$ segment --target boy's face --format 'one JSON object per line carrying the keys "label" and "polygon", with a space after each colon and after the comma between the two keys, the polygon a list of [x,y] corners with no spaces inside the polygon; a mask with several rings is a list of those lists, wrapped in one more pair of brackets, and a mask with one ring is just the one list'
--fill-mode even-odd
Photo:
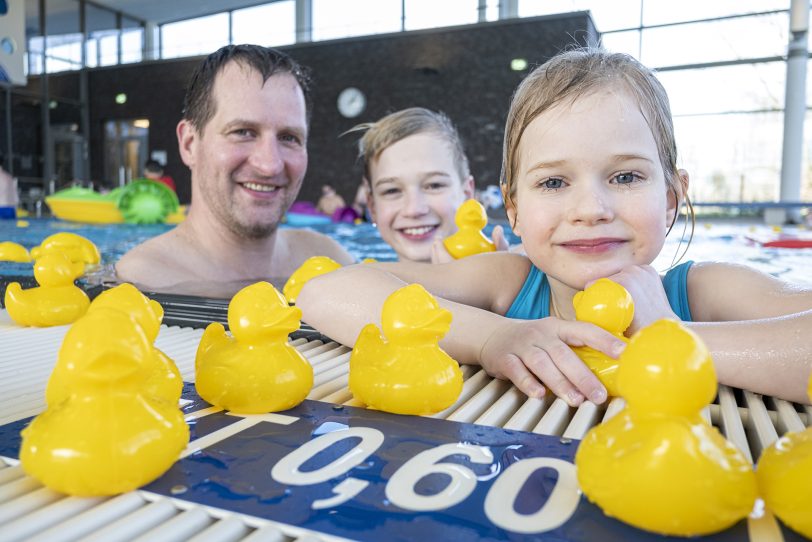
{"label": "boy's face", "polygon": [[298,195],[307,165],[307,127],[304,95],[296,79],[288,73],[274,74],[266,81],[254,70],[232,61],[217,76],[213,89],[216,111],[201,132],[184,120],[178,125],[178,136],[182,159],[192,172],[193,203],[191,212],[204,213],[235,234],[249,238],[263,238],[274,232],[288,208]]}
{"label": "boy's face", "polygon": [[508,204],[507,211],[530,259],[554,281],[558,281],[579,291],[590,281],[611,275],[630,265],[650,264],[659,253],[676,206],[674,198],[669,196],[654,137],[635,100],[622,90],[602,89],[572,101],[565,101],[542,114],[529,124],[519,143],[515,200]]}
{"label": "boy's face", "polygon": [[445,238],[456,230],[454,218],[456,210],[462,202],[473,196],[473,178],[462,179],[454,162],[452,149],[444,139],[431,133],[421,133],[409,136],[386,148],[370,166],[370,186],[369,209],[382,237],[395,251],[401,260],[430,261],[432,244],[435,238]]}

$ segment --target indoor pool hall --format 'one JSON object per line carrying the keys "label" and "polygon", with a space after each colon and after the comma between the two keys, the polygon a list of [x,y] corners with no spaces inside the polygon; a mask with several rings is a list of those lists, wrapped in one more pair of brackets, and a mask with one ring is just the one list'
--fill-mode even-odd
{"label": "indoor pool hall", "polygon": [[661,0],[233,0],[156,2],[140,0],[0,0],[0,541],[315,541],[798,542],[812,539],[812,142],[808,126],[809,0],[686,3],[677,10]]}

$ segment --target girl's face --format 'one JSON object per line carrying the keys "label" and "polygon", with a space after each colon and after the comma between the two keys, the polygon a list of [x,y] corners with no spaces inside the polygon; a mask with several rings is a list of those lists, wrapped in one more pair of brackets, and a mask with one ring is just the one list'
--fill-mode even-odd
{"label": "girl's face", "polygon": [[407,137],[386,148],[370,166],[371,186],[368,207],[382,237],[395,251],[401,260],[430,261],[432,243],[436,237],[444,238],[455,231],[454,215],[461,202],[473,196],[473,178],[462,179],[454,162],[452,149],[444,139],[431,133],[419,133]]}
{"label": "girl's face", "polygon": [[572,101],[566,101],[546,111],[529,124],[519,142],[515,200],[507,204],[507,212],[528,256],[534,264],[547,274],[553,284],[557,282],[578,290],[583,289],[588,282],[611,275],[630,265],[650,264],[661,251],[667,229],[676,211],[676,201],[667,188],[654,137],[635,100],[624,91],[610,88],[596,91]]}

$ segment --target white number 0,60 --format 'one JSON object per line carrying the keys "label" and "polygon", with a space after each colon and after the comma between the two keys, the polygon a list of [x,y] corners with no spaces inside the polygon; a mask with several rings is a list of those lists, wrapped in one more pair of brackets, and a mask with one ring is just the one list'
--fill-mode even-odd
{"label": "white number 0,60", "polygon": [[[517,461],[504,470],[489,490],[484,503],[485,514],[492,523],[506,530],[524,534],[545,532],[559,527],[573,515],[580,501],[574,465],[561,459],[537,457]],[[465,500],[476,488],[477,476],[471,469],[461,464],[442,462],[451,455],[463,455],[476,464],[489,464],[493,462],[493,454],[487,447],[451,442],[421,452],[401,466],[390,478],[385,488],[386,497],[395,505],[407,510],[418,511],[436,511],[448,508]],[[322,483],[345,474],[363,462],[379,448],[385,439],[383,433],[373,428],[353,427],[324,434],[304,444],[277,462],[271,472],[272,478],[280,483],[297,486]],[[554,469],[558,475],[557,482],[543,506],[533,514],[516,513],[515,503],[520,491],[533,473],[542,468]],[[334,488],[335,496],[313,502],[313,509],[319,509],[336,506],[352,498],[368,486],[369,482],[348,477]],[[301,471],[302,465],[333,445],[348,438],[361,439],[355,446],[329,463],[311,471]],[[419,481],[429,474],[444,474],[450,479],[445,487],[435,494],[425,495],[417,493],[416,488]]]}

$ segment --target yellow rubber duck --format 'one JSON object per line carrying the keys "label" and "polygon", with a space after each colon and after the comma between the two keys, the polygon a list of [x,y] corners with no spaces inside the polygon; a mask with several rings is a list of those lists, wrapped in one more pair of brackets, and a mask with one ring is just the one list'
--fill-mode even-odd
{"label": "yellow rubber duck", "polygon": [[578,481],[585,495],[607,514],[639,528],[667,535],[687,536],[704,535],[723,530],[746,517],[752,510],[757,492],[755,475],[752,466],[742,453],[701,417],[700,410],[715,397],[717,384],[713,363],[706,347],[696,335],[676,321],[660,320],[634,334],[622,355],[617,377],[621,394],[626,400],[626,407],[610,420],[590,430],[581,443],[575,457]]}
{"label": "yellow rubber duck", "polygon": [[0,242],[0,261],[16,262],[25,263],[30,262],[31,258],[27,249],[23,246],[17,243],[8,241],[6,242]]}
{"label": "yellow rubber duck", "polygon": [[288,279],[283,288],[283,293],[285,297],[290,304],[294,304],[299,294],[305,283],[314,277],[328,273],[340,268],[340,264],[328,257],[324,256],[315,256],[307,259]]}
{"label": "yellow rubber duck", "polygon": [[459,364],[440,348],[438,342],[448,332],[452,316],[450,312],[439,307],[435,299],[420,284],[413,284],[399,289],[390,295],[384,303],[381,319],[383,334],[375,324],[367,324],[360,333],[350,357],[349,387],[354,396],[371,408],[394,413],[419,415],[439,412],[451,405],[458,399],[464,383]]}
{"label": "yellow rubber duck", "polygon": [[449,254],[456,259],[485,252],[492,252],[496,250],[495,244],[480,231],[487,225],[487,214],[484,207],[476,199],[468,199],[456,210],[455,221],[458,231],[445,239],[443,243]]}
{"label": "yellow rubber duck", "polygon": [[69,232],[60,232],[47,237],[39,246],[31,248],[31,254],[32,258],[36,259],[45,254],[55,251],[63,252],[74,262],[82,262],[86,265],[97,265],[100,261],[100,255],[98,249],[91,241],[80,235]]}
{"label": "yellow rubber duck", "polygon": [[288,335],[300,327],[301,309],[289,306],[284,297],[268,282],[258,282],[239,291],[231,300],[228,310],[228,322],[233,338],[229,337],[220,323],[212,323],[207,327],[201,339],[196,356],[196,388],[199,395],[210,403],[236,413],[255,414],[285,410],[298,404],[305,399],[313,384],[313,369],[304,357],[288,343]]}
{"label": "yellow rubber duck", "polygon": [[74,285],[74,280],[84,273],[84,265],[80,263],[72,263],[64,253],[55,252],[46,254],[35,261],[34,276],[39,286],[25,290],[16,282],[9,283],[4,300],[9,316],[18,324],[24,326],[45,327],[69,324],[75,321],[87,311],[90,301],[84,291]]}
{"label": "yellow rubber duck", "polygon": [[[112,308],[128,313],[144,332],[149,342],[153,344],[158,335],[163,315],[163,310],[160,304],[146,297],[131,284],[124,283],[102,293],[94,299],[89,308],[88,313],[104,308]],[[147,359],[147,364],[149,375],[143,390],[147,395],[164,400],[173,405],[177,405],[181,395],[183,386],[182,377],[174,362],[159,349],[152,346],[152,356]],[[46,388],[46,399],[49,406],[54,406],[68,397],[71,384],[69,378],[73,374],[72,367],[77,363],[76,356],[82,354],[74,350],[72,344],[65,344],[60,350],[57,361]]]}
{"label": "yellow rubber duck", "polygon": [[129,491],[155,480],[172,465],[189,441],[189,430],[177,405],[171,405],[142,392],[147,379],[151,345],[144,332],[129,315],[121,311],[106,307],[95,310],[78,320],[66,333],[62,348],[70,348],[77,354],[69,368],[71,385],[68,398],[56,405],[51,405],[23,431],[20,458],[24,471],[51,489],[77,496],[93,496],[110,495]]}
{"label": "yellow rubber duck", "polygon": [[[629,342],[623,334],[632,322],[634,314],[634,302],[628,291],[622,286],[606,278],[601,278],[574,296],[573,301],[577,320],[592,323],[608,331],[624,342]],[[620,362],[590,347],[573,347],[574,351],[581,359],[598,377],[607,389],[609,396],[618,396],[619,392],[616,381],[617,370]]]}
{"label": "yellow rubber duck", "polygon": [[[791,528],[806,537],[812,539],[812,482],[812,426],[803,431],[787,433],[761,453],[756,472],[761,496],[765,502],[766,507]],[[809,379],[808,397],[812,398],[812,378]]]}

